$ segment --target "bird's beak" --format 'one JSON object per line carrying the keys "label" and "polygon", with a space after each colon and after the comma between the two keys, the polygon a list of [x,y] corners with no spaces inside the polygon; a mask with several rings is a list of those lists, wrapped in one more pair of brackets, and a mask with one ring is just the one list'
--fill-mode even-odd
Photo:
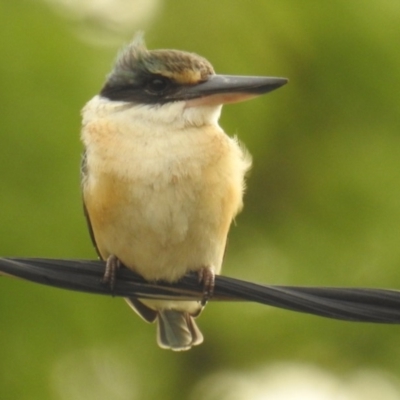
{"label": "bird's beak", "polygon": [[202,105],[215,105],[238,102],[250,99],[257,96],[270,92],[282,86],[288,82],[287,78],[269,77],[246,76],[216,75],[212,75],[208,80],[191,86],[182,87],[182,89],[178,95],[186,101],[187,107],[192,107]]}

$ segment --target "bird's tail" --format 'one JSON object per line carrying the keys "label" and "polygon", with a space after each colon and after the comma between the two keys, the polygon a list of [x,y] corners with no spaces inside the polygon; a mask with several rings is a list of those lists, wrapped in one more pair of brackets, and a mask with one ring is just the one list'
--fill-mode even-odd
{"label": "bird's tail", "polygon": [[[132,309],[147,322],[153,323],[157,321],[157,341],[160,347],[166,349],[170,349],[177,351],[189,350],[192,346],[201,344],[203,341],[203,336],[196,324],[192,315],[187,312],[170,309],[155,310],[149,307],[136,298],[125,298],[127,302]],[[194,316],[198,316],[202,310],[200,308]]]}
{"label": "bird's tail", "polygon": [[201,344],[203,341],[203,336],[196,324],[193,317],[187,312],[166,309],[164,310],[159,310],[157,314],[158,326],[157,337],[157,341],[160,347],[166,349],[170,349],[176,351],[180,351],[189,350],[192,346]]}

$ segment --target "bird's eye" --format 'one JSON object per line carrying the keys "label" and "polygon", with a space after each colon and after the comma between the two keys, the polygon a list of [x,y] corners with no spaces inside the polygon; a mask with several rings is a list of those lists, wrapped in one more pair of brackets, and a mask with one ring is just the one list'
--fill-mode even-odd
{"label": "bird's eye", "polygon": [[167,78],[161,77],[155,77],[148,81],[147,85],[147,89],[151,92],[156,94],[160,94],[167,88],[169,84],[169,80]]}

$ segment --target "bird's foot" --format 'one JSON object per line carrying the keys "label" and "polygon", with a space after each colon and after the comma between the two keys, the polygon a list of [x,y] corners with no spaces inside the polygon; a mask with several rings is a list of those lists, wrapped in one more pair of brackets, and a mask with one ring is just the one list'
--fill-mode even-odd
{"label": "bird's foot", "polygon": [[202,267],[198,272],[198,277],[200,284],[202,281],[203,285],[203,296],[201,302],[202,305],[204,306],[207,302],[213,295],[215,284],[215,274],[213,270],[209,267]]}
{"label": "bird's foot", "polygon": [[102,281],[104,284],[108,284],[112,292],[114,290],[116,279],[116,274],[121,265],[121,263],[119,259],[114,255],[110,255],[107,259],[106,264],[104,275]]}

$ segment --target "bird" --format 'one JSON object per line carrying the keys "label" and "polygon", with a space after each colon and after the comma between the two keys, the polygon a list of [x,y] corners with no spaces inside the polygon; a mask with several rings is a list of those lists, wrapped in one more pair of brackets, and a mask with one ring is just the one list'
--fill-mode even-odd
{"label": "bird", "polygon": [[162,348],[181,352],[203,342],[203,336],[195,321],[212,295],[215,274],[220,274],[230,225],[242,207],[246,175],[251,165],[251,156],[237,138],[227,135],[218,124],[222,105],[247,100],[278,88],[286,83],[288,79],[273,77],[222,75],[216,74],[210,62],[195,53],[167,49],[147,50],[143,32],[138,32],[130,43],[121,50],[99,94],[93,97],[82,109],[81,140],[84,146],[81,169],[82,193],[85,214],[91,238],[100,258],[106,261],[104,280],[114,285],[116,270],[122,265],[132,270],[148,281],[176,282],[189,272],[195,272],[204,286],[204,299],[196,301],[126,298],[128,303],[146,322],[157,322],[157,343]]}

